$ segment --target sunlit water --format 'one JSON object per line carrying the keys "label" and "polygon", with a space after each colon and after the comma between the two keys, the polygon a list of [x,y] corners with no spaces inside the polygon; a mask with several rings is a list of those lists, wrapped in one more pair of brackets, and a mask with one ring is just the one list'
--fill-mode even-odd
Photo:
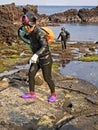
{"label": "sunlit water", "polygon": [[97,87],[98,87],[98,62],[88,62],[76,61],[72,61],[69,63],[65,65],[67,66],[63,67],[62,66],[62,65],[59,67],[60,73],[64,75],[75,76],[77,77],[88,81]]}
{"label": "sunlit water", "polygon": [[50,27],[53,31],[55,36],[55,38],[57,38],[61,29],[61,27],[65,27],[66,30],[70,32],[70,40],[73,41],[85,41],[90,42],[88,41],[93,42],[94,42],[98,41],[98,24],[81,24],[77,23],[79,24],[75,23],[70,23],[72,24],[61,24],[60,26],[56,26],[52,27],[54,26],[49,26],[49,29]]}
{"label": "sunlit water", "polygon": [[[59,68],[58,68],[60,72],[62,75],[66,75],[78,77],[78,78],[83,79],[91,83],[97,87],[98,87],[98,62],[88,62],[76,61],[73,61],[69,62],[69,63],[64,66],[66,67],[62,67],[62,66],[61,64]],[[6,71],[2,73],[0,73],[0,77],[1,77],[5,76],[10,75],[19,71],[23,69],[29,69],[30,65],[28,64],[20,66],[16,66],[16,69],[10,71]]]}
{"label": "sunlit water", "polygon": [[[69,24],[61,24],[60,26],[52,27],[50,25],[50,27],[53,31],[55,35],[55,38],[57,38],[61,29],[61,28],[63,25],[66,29],[67,30],[70,32],[71,36],[70,40],[73,41],[94,41],[94,42],[98,41],[98,24],[80,24],[73,23]],[[77,9],[77,10],[85,8],[86,9],[91,9],[96,7],[94,6],[38,6],[38,12],[41,14],[45,14],[50,15],[56,13],[63,12],[70,9]]]}

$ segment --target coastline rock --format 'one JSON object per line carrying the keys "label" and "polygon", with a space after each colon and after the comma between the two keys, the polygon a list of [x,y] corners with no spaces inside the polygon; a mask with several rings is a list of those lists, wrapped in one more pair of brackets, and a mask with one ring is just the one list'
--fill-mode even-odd
{"label": "coastline rock", "polygon": [[[20,71],[11,75],[7,76],[7,79],[9,79],[9,86],[8,88],[1,91],[0,92],[0,128],[3,130],[3,129],[8,130],[31,130],[29,129],[36,130],[69,130],[88,130],[86,129],[93,130],[97,130],[98,128],[97,121],[98,123],[98,95],[96,92],[98,92],[98,88],[91,84],[86,81],[74,77],[60,76],[62,75],[56,73],[52,73],[53,79],[55,83],[57,95],[57,101],[53,103],[48,103],[48,98],[50,94],[50,92],[49,88],[45,82],[41,84],[35,85],[35,89],[37,97],[36,99],[29,99],[25,100],[20,97],[22,94],[28,92],[28,86],[27,82],[22,79],[25,79],[25,75],[27,71],[24,70]],[[42,73],[40,72],[39,71],[38,76],[42,77]],[[91,97],[94,96],[95,92],[96,96],[93,101]]]}
{"label": "coastline rock", "polygon": [[78,14],[81,19],[81,22],[84,23],[98,23],[98,6],[95,8],[90,9],[86,9],[84,8],[79,10]]}
{"label": "coastline rock", "polygon": [[75,22],[73,23],[80,22],[81,22],[81,20],[78,15],[78,11],[75,9],[71,9],[64,12],[60,13],[58,13],[51,15],[50,16],[52,20],[52,22],[63,23],[68,23]]}
{"label": "coastline rock", "polygon": [[83,8],[78,11],[77,9],[70,9],[64,12],[58,13],[57,13],[50,15],[51,19],[51,21],[55,22],[66,23],[89,23],[98,24],[98,6],[96,7],[91,9],[87,9]]}
{"label": "coastline rock", "polygon": [[[19,20],[20,17],[23,13],[23,7],[21,6],[16,6],[15,3],[11,3],[13,4],[0,5],[0,20],[1,18],[0,23],[0,32],[1,36],[0,37],[0,41],[1,43],[5,42],[9,44],[10,45],[12,45],[12,42],[16,42],[15,43],[19,41],[18,37],[17,36],[17,30],[20,25]],[[27,5],[26,7],[29,11],[29,9],[35,13],[36,15],[38,11],[37,9],[37,6],[32,6],[34,5],[30,6],[32,5]]]}
{"label": "coastline rock", "polygon": [[0,80],[0,91],[1,91],[9,87],[9,79],[7,78],[2,78],[4,79]]}
{"label": "coastline rock", "polygon": [[13,4],[0,5],[0,20],[1,18],[0,25],[0,34],[1,32],[0,41],[2,43],[8,43],[8,45],[12,45],[12,43],[15,43],[20,42],[19,38],[17,36],[17,31],[20,25],[19,19],[20,17],[23,13],[23,8],[25,8],[30,11],[33,11],[37,17],[38,19],[38,23],[40,26],[44,26],[48,25],[53,26],[57,26],[62,23],[94,23],[92,24],[96,23],[97,25],[98,21],[98,6],[94,8],[90,9],[86,9],[84,8],[79,10],[79,11],[75,9],[71,9],[63,12],[57,13],[51,15],[41,14],[41,16],[38,12],[38,6],[28,5],[24,6],[26,7],[20,6],[16,6],[15,3],[11,3]]}

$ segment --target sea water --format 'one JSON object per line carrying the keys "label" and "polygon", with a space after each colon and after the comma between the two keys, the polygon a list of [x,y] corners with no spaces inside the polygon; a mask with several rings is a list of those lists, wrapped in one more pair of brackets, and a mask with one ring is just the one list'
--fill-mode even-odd
{"label": "sea water", "polygon": [[83,8],[90,9],[96,7],[94,6],[56,6],[52,5],[54,6],[38,6],[38,13],[43,14],[51,15],[52,14],[56,13],[63,12],[70,9],[77,9],[78,10]]}
{"label": "sea water", "polygon": [[[66,67],[62,67],[62,64],[59,68],[60,73],[64,75],[70,75],[75,76],[82,79],[86,80],[91,83],[97,87],[98,87],[98,62],[88,62],[76,61],[72,61],[68,64],[64,66]],[[73,23],[69,24],[69,23],[67,24],[62,24],[59,26],[54,26],[56,27],[50,26],[49,26],[53,31],[55,35],[55,38],[57,38],[59,34],[61,27],[63,27],[63,26],[70,32],[71,36],[70,40],[73,41],[77,41],[94,42],[98,41],[98,24],[89,24]],[[90,9],[95,7],[93,6],[40,6],[39,5],[38,10],[40,14],[45,14],[50,15],[56,13],[63,12],[69,9],[76,9],[78,10],[84,8]]]}
{"label": "sea water", "polygon": [[69,62],[67,65],[66,64],[64,68],[61,64],[59,68],[60,73],[64,75],[75,76],[81,79],[83,79],[91,83],[97,87],[98,87],[98,62],[88,62],[77,61],[73,61]]}
{"label": "sea water", "polygon": [[[57,38],[61,29],[61,27],[65,26],[63,27],[65,27],[67,31],[69,31],[71,35],[70,40],[73,41],[86,41],[90,42],[88,41],[94,42],[98,41],[98,24],[87,24],[73,23],[69,24],[70,23],[66,24],[62,24],[59,26],[50,26],[50,27],[53,31],[55,35],[55,39]],[[56,13],[63,12],[69,9],[76,9],[78,10],[84,8],[90,9],[96,7],[94,6],[38,6],[38,10],[39,14],[45,14],[50,15]]]}

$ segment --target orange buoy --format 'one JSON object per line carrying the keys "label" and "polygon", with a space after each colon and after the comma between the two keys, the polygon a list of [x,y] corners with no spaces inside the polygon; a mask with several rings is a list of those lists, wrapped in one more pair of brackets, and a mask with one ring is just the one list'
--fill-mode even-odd
{"label": "orange buoy", "polygon": [[42,30],[46,33],[47,33],[47,37],[46,37],[48,41],[53,40],[54,40],[55,37],[53,32],[50,28],[46,27],[41,27]]}

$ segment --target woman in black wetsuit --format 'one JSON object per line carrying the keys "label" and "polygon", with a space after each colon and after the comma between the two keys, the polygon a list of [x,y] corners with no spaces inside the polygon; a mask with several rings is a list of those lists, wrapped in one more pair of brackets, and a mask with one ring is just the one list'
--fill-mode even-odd
{"label": "woman in black wetsuit", "polygon": [[61,29],[61,32],[60,32],[58,37],[57,40],[61,37],[62,50],[65,50],[66,48],[66,44],[68,40],[70,37],[70,33],[68,31],[67,32],[63,26]]}
{"label": "woman in black wetsuit", "polygon": [[45,34],[43,32],[40,28],[36,23],[36,19],[35,15],[31,12],[26,12],[26,14],[24,14],[21,18],[22,25],[25,27],[28,32],[26,36],[25,34],[25,38],[28,38],[30,40],[30,44],[29,45],[33,53],[33,55],[30,60],[30,67],[28,75],[29,77],[29,87],[30,93],[26,94],[23,94],[21,97],[25,99],[28,98],[34,98],[36,97],[35,90],[35,79],[34,79],[36,74],[41,67],[43,75],[45,81],[46,81],[49,86],[51,94],[48,100],[50,102],[54,102],[56,99],[55,87],[54,83],[52,79],[51,73],[52,67],[52,59],[51,54],[49,48],[48,42],[46,38],[45,39]]}

